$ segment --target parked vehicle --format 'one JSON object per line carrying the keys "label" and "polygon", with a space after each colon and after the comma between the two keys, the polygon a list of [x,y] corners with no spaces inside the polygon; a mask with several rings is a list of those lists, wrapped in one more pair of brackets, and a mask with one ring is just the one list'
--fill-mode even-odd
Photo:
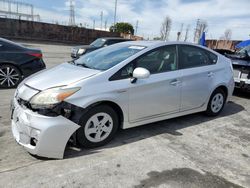
{"label": "parked vehicle", "polygon": [[0,39],[0,88],[13,88],[17,86],[23,78],[24,78],[32,74],[45,68],[45,65],[42,58],[42,54],[41,50],[30,48],[25,47],[21,45],[5,39],[1,38]]}
{"label": "parked vehicle", "polygon": [[197,112],[205,111],[207,115],[216,116],[221,112],[227,100],[232,94],[234,87],[233,70],[229,59],[207,48],[187,43],[171,42],[142,41],[138,42],[126,42],[117,44],[88,53],[72,63],[65,63],[53,68],[30,77],[21,83],[17,89],[13,100],[12,115],[12,131],[16,141],[33,154],[53,158],[63,158],[65,147],[70,137],[76,140],[82,146],[88,148],[101,146],[109,142],[114,136],[118,128],[124,129]]}
{"label": "parked vehicle", "polygon": [[231,50],[227,49],[212,49],[215,51],[223,55],[233,54],[235,53]]}
{"label": "parked vehicle", "polygon": [[118,37],[107,37],[103,38],[99,38],[94,41],[89,45],[85,45],[77,46],[72,48],[71,57],[74,59],[76,59],[85,54],[90,52],[101,48],[107,46],[118,43],[122,42],[131,41],[131,39],[127,39]]}
{"label": "parked vehicle", "polygon": [[250,91],[250,46],[246,46],[248,47],[243,48],[239,51],[234,53],[227,53],[222,55],[224,55],[232,60],[233,70],[234,68],[234,73],[235,87],[243,90]]}

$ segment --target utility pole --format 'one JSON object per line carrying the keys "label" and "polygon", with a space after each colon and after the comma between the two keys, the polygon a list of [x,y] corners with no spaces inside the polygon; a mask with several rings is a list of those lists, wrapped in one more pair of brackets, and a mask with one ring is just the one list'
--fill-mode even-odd
{"label": "utility pole", "polygon": [[136,24],[135,31],[135,35],[137,35],[138,30],[138,26],[139,22],[137,19]]}
{"label": "utility pole", "polygon": [[194,42],[196,42],[199,36],[200,31],[199,27],[200,29],[200,19],[198,19],[196,25],[194,36]]}
{"label": "utility pole", "polygon": [[102,26],[103,22],[102,24],[103,20],[103,11],[101,11],[101,16],[100,14],[101,20],[101,24],[100,28],[102,31]]}
{"label": "utility pole", "polygon": [[107,28],[107,20],[105,20],[105,25],[104,23],[105,32]]}
{"label": "utility pole", "polygon": [[70,0],[70,15],[69,24],[70,26],[74,26],[75,24],[75,15],[74,4],[74,0]]}
{"label": "utility pole", "polygon": [[184,25],[182,22],[181,27],[179,32],[177,32],[177,41],[179,41],[180,40],[183,28],[183,24]]}
{"label": "utility pole", "polygon": [[95,29],[95,18],[93,21],[93,29]]}
{"label": "utility pole", "polygon": [[117,9],[117,0],[115,0],[115,6],[114,19],[114,27],[116,23]]}
{"label": "utility pole", "polygon": [[186,30],[184,41],[187,41],[188,37],[189,29],[190,29],[190,25],[187,25]]}
{"label": "utility pole", "polygon": [[35,6],[31,5],[31,18],[33,22],[34,20],[34,7]]}

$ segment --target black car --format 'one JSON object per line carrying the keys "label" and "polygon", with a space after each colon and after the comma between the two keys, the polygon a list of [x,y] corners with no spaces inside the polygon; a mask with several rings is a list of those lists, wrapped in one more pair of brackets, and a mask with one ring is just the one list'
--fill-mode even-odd
{"label": "black car", "polygon": [[226,54],[226,57],[230,58],[232,60],[233,70],[234,68],[234,73],[235,87],[238,88],[250,91],[250,46],[248,46],[233,54]]}
{"label": "black car", "polygon": [[131,41],[131,39],[127,39],[116,37],[106,37],[104,38],[99,38],[94,41],[89,45],[85,45],[73,47],[72,49],[71,56],[73,59],[77,59],[78,58],[82,55],[95,50],[103,47],[108,46],[113,44],[122,42]]}
{"label": "black car", "polygon": [[45,68],[46,67],[44,62],[43,62],[41,50],[25,47],[21,45],[5,39],[1,38],[0,39],[0,88],[13,88],[17,86],[23,78],[24,78],[32,74]]}
{"label": "black car", "polygon": [[236,53],[228,49],[212,49],[215,51],[223,55],[233,54]]}

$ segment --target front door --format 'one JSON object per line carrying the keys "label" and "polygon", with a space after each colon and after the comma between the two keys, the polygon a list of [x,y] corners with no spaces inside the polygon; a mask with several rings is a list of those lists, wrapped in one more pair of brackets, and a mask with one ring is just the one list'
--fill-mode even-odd
{"label": "front door", "polygon": [[149,52],[132,62],[133,68],[140,67],[146,68],[151,74],[149,78],[145,79],[139,79],[134,83],[133,83],[129,89],[129,122],[136,122],[149,119],[166,115],[166,114],[178,112],[180,107],[180,93],[181,89],[180,76],[179,72],[177,69],[177,60],[176,45],[169,45],[167,46],[161,47]]}

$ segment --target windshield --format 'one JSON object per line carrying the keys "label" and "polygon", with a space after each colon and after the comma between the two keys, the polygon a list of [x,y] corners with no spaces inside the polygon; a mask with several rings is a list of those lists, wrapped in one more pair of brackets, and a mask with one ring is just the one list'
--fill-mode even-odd
{"label": "windshield", "polygon": [[144,46],[140,46],[128,44],[120,43],[111,46],[94,51],[82,56],[78,59],[75,62],[76,65],[80,65],[87,68],[101,70],[106,70],[116,65],[145,48]]}
{"label": "windshield", "polygon": [[241,49],[238,53],[241,54],[245,54],[245,52],[246,50],[249,54],[250,50],[250,45],[248,46],[247,46]]}
{"label": "windshield", "polygon": [[90,44],[90,45],[96,47],[102,47],[106,41],[105,39],[97,39]]}

